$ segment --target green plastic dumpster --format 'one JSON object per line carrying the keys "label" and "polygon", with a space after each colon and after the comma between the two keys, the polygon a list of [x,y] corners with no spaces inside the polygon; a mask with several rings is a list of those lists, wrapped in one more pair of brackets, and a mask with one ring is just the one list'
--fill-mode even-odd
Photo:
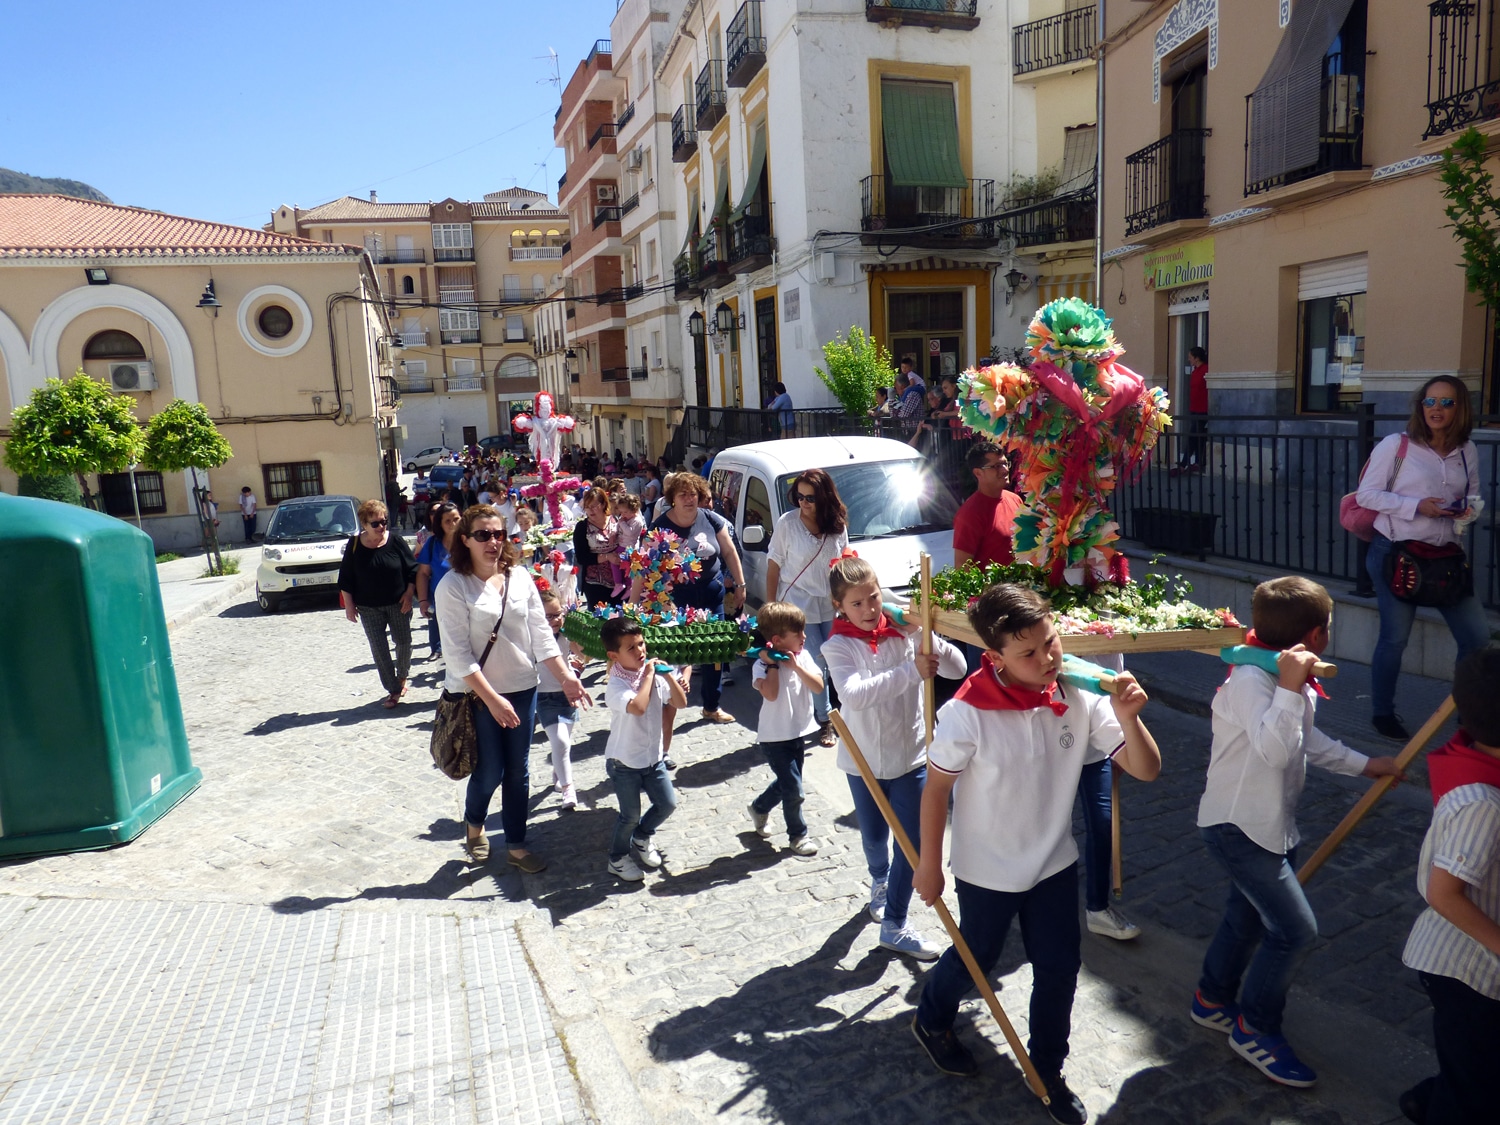
{"label": "green plastic dumpster", "polygon": [[87,509],[43,500],[0,495],[0,856],[101,848],[132,840],[196,788],[202,776],[190,759],[150,538],[132,525]]}

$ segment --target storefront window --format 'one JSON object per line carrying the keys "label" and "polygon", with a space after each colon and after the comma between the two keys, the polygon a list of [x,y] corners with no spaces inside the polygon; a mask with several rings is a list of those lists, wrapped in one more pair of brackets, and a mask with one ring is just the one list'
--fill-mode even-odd
{"label": "storefront window", "polygon": [[1299,336],[1301,341],[1299,363],[1301,410],[1308,413],[1353,411],[1362,400],[1362,379],[1365,337],[1365,292],[1307,299],[1299,303]]}
{"label": "storefront window", "polygon": [[910,355],[917,369],[932,386],[945,375],[953,375],[967,366],[963,354],[964,332],[965,292],[961,290],[944,291],[923,290],[888,293],[889,348],[895,361]]}

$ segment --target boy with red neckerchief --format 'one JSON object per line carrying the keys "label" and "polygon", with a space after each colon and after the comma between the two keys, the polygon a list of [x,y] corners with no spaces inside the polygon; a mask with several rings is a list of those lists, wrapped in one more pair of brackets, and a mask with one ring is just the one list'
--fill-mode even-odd
{"label": "boy with red neckerchief", "polygon": [[1333,600],[1323,587],[1303,577],[1287,576],[1259,584],[1253,593],[1251,645],[1279,651],[1277,675],[1250,665],[1236,665],[1212,702],[1212,752],[1197,822],[1208,851],[1231,878],[1225,914],[1207,952],[1189,1014],[1197,1024],[1228,1034],[1232,1050],[1276,1083],[1305,1088],[1315,1084],[1317,1074],[1298,1057],[1280,1031],[1290,981],[1318,937],[1315,917],[1295,873],[1299,837],[1295,815],[1309,763],[1331,772],[1374,778],[1398,774],[1393,757],[1370,758],[1320,732],[1314,725],[1316,697],[1324,694],[1310,673],[1328,643]]}
{"label": "boy with red neckerchief", "polygon": [[1452,692],[1461,727],[1452,740],[1426,757],[1435,809],[1418,864],[1418,889],[1428,905],[1415,922],[1403,953],[1403,963],[1417,971],[1433,1005],[1434,1037],[1440,1072],[1400,1096],[1400,1108],[1411,1121],[1445,1125],[1493,1119],[1500,1096],[1495,1064],[1500,1055],[1500,648],[1491,647],[1469,655],[1456,670]]}
{"label": "boy with red neckerchief", "polygon": [[[1081,958],[1077,848],[1072,835],[1072,808],[1084,762],[1103,754],[1138,779],[1152,781],[1160,771],[1159,748],[1138,717],[1148,698],[1129,673],[1120,673],[1118,693],[1108,698],[1068,689],[1057,682],[1063,652],[1047,600],[1033,590],[1001,583],[985,591],[969,609],[969,622],[986,647],[981,666],[940,711],[937,735],[929,751],[930,774],[922,802],[920,858],[914,884],[925,903],[933,903],[943,892],[942,856],[950,793],[954,794],[951,862],[960,910],[960,931],[986,974],[997,964],[1013,919],[1019,918],[1026,954],[1033,966],[1029,1051],[1048,1093],[1052,1120],[1077,1125],[1088,1120],[1084,1105],[1068,1087],[1060,1073],[1069,1048],[1071,1010]],[[911,1027],[936,1066],[948,1074],[973,1075],[978,1067],[952,1031],[960,1001],[974,986],[955,948],[948,949],[928,977]]]}

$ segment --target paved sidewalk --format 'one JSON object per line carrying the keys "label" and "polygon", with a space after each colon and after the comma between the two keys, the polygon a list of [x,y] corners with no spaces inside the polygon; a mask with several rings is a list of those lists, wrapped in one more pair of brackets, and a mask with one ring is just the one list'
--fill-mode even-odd
{"label": "paved sidewalk", "polygon": [[239,573],[220,577],[205,577],[209,561],[201,551],[172,561],[157,564],[157,575],[163,602],[164,614],[169,629],[175,630],[237,600],[245,590],[253,588],[261,551],[258,543],[253,546],[221,546],[221,556],[226,559],[235,558],[241,567]]}

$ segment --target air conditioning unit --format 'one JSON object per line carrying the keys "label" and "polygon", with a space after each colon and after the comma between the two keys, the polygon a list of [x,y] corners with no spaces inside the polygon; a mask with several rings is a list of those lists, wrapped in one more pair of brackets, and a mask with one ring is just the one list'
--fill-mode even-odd
{"label": "air conditioning unit", "polygon": [[145,360],[118,362],[109,364],[109,377],[112,388],[118,392],[142,392],[155,390],[157,385],[152,362]]}
{"label": "air conditioning unit", "polygon": [[625,164],[626,169],[630,171],[637,171],[641,169],[643,165],[643,149],[640,147],[635,147],[627,154]]}
{"label": "air conditioning unit", "polygon": [[604,184],[596,186],[597,202],[611,204],[617,200],[617,188],[613,185]]}
{"label": "air conditioning unit", "polygon": [[917,212],[924,215],[956,216],[959,212],[959,190],[945,187],[917,187]]}

